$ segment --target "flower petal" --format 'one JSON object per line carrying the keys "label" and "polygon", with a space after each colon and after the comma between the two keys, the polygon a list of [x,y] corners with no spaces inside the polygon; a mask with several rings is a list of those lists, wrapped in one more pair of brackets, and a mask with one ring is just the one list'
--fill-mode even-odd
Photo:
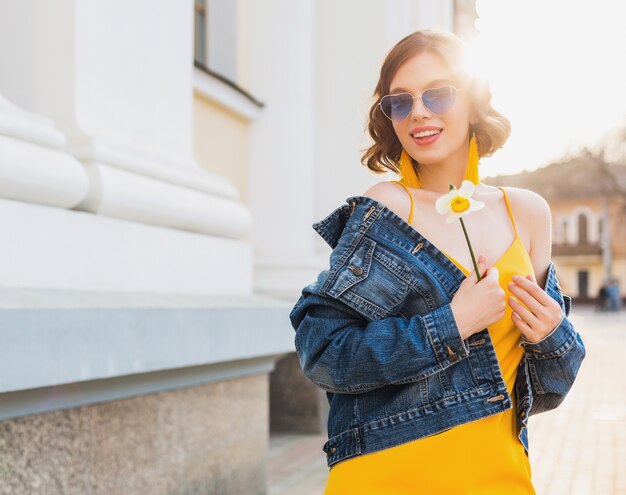
{"label": "flower petal", "polygon": [[451,208],[451,197],[450,193],[446,193],[437,199],[435,203],[436,209],[440,214],[445,214],[449,212]]}
{"label": "flower petal", "polygon": [[455,214],[451,215],[446,219],[446,223],[449,224],[453,222],[458,218]]}
{"label": "flower petal", "polygon": [[481,209],[485,206],[484,202],[469,198],[469,200],[470,206],[468,210],[471,211],[477,211]]}
{"label": "flower petal", "polygon": [[472,196],[475,190],[475,184],[472,182],[466,179],[464,179],[461,186],[458,190],[458,194],[464,197],[468,198]]}

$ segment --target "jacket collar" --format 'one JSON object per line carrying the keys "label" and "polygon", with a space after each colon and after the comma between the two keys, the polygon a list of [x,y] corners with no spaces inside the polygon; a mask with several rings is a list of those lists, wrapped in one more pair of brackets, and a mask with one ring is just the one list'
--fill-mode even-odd
{"label": "jacket collar", "polygon": [[[417,231],[383,204],[367,196],[356,195],[346,198],[346,203],[338,207],[323,219],[312,224],[313,229],[328,243],[331,248],[335,249],[344,231],[355,223],[361,223],[368,211],[370,212],[374,209],[388,221],[393,223],[408,235],[411,240],[424,242],[428,247],[444,263],[455,271],[461,274],[461,280],[465,276],[445,255]],[[551,292],[557,296],[562,292],[556,276],[556,269],[552,260],[550,260],[545,284],[543,288],[546,292]]]}
{"label": "jacket collar", "polygon": [[345,229],[347,222],[356,206],[356,197],[351,197],[346,199],[346,203],[336,209],[320,221],[313,223],[312,227],[329,245],[333,249],[337,246],[338,241]]}
{"label": "jacket collar", "polygon": [[321,237],[335,250],[340,238],[346,230],[356,224],[362,225],[371,223],[380,217],[384,217],[384,221],[391,223],[412,242],[416,243],[424,240],[423,236],[385,205],[368,196],[357,195],[346,198],[346,203],[333,211],[323,219],[311,225]]}

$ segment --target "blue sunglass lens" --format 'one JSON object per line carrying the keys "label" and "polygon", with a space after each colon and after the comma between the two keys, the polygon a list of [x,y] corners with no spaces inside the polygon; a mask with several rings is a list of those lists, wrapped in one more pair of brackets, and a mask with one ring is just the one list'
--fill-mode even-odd
{"label": "blue sunglass lens", "polygon": [[[424,91],[421,98],[424,105],[428,110],[436,114],[442,114],[449,110],[455,100],[457,89],[450,85],[439,88],[435,88]],[[386,95],[381,100],[381,107],[385,115],[389,118],[398,122],[404,120],[411,112],[413,108],[414,99],[412,95],[408,93],[402,93],[394,95]]]}
{"label": "blue sunglass lens", "polygon": [[407,93],[395,95],[388,95],[382,98],[381,105],[383,111],[387,117],[395,121],[400,121],[407,117],[412,110],[413,102],[413,97]]}
{"label": "blue sunglass lens", "polygon": [[422,96],[422,101],[427,108],[434,113],[439,114],[445,113],[450,108],[454,102],[456,94],[456,89],[451,86],[445,86],[445,87],[426,90]]}

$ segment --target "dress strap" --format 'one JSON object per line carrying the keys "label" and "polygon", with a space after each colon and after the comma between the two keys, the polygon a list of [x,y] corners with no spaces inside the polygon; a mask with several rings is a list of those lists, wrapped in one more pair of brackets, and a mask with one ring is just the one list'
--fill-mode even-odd
{"label": "dress strap", "polygon": [[518,235],[515,222],[513,215],[507,195],[503,187],[499,186],[498,187],[502,192],[504,196],[506,206],[513,226],[515,233],[516,237]]}
{"label": "dress strap", "polygon": [[394,182],[399,184],[404,187],[408,194],[410,198],[411,203],[411,207],[408,220],[407,223],[412,224],[413,213],[414,209],[414,199],[412,194],[408,188],[405,184],[397,180],[393,180],[389,182]]}

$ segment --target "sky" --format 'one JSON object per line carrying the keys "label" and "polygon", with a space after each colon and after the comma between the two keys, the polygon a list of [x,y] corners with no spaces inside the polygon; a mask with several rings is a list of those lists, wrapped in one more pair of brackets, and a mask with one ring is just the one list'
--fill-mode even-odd
{"label": "sky", "polygon": [[473,64],[490,82],[493,106],[511,120],[512,132],[505,145],[490,157],[480,158],[481,177],[530,171],[550,163],[585,146],[595,146],[609,133],[626,124],[626,2],[618,0],[477,0],[476,8],[479,18],[476,23],[479,34],[471,45]]}

